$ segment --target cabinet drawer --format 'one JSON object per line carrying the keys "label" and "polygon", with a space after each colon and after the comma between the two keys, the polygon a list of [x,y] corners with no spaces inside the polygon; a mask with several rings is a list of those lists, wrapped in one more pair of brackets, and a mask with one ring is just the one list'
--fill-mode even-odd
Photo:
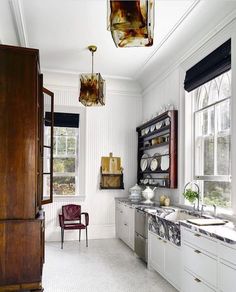
{"label": "cabinet drawer", "polygon": [[183,279],[182,290],[180,291],[185,292],[190,292],[188,291],[195,292],[212,292],[216,291],[214,290],[209,287],[199,279],[194,276],[188,272],[184,270],[183,275]]}
{"label": "cabinet drawer", "polygon": [[217,254],[217,242],[213,239],[207,237],[198,232],[193,232],[187,229],[183,228],[181,228],[181,232],[182,240],[183,241],[189,242],[190,244],[195,246],[212,254],[215,255]]}
{"label": "cabinet drawer", "polygon": [[188,246],[187,244],[183,244],[182,249],[183,253],[182,254],[184,267],[185,267],[197,275],[203,280],[207,282],[211,285],[216,287],[217,285],[217,260],[214,258],[198,250],[193,247]]}
{"label": "cabinet drawer", "polygon": [[235,265],[235,269],[236,267],[236,249],[230,247],[223,244],[220,244],[219,247],[219,257],[224,260],[229,262],[234,265]]}
{"label": "cabinet drawer", "polygon": [[219,264],[220,278],[220,291],[223,292],[235,292],[235,285],[236,273],[236,269],[224,264],[225,263],[221,263]]}

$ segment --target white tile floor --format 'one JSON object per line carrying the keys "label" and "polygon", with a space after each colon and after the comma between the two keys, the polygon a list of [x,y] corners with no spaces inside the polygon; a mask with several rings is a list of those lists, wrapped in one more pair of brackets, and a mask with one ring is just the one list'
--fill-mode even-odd
{"label": "white tile floor", "polygon": [[80,244],[76,241],[70,242],[65,242],[63,251],[60,248],[60,242],[46,243],[46,258],[43,275],[43,286],[46,292],[176,292],[176,290],[162,278],[158,273],[147,270],[146,265],[139,259],[138,259],[130,249],[118,239],[105,239],[101,240],[90,240],[87,249],[83,240]]}

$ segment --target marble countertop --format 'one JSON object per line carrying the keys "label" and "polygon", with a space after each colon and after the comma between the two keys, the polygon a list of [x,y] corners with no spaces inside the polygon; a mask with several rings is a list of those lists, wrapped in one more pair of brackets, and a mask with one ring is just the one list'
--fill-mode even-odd
{"label": "marble countertop", "polygon": [[228,224],[222,225],[200,226],[195,225],[185,221],[180,221],[180,224],[183,226],[188,228],[192,230],[209,236],[228,243],[231,244],[235,244],[236,246],[236,229],[235,225],[231,222],[226,223]]}
{"label": "marble countertop", "polygon": [[[177,210],[181,210],[181,212],[188,212],[189,214],[194,213],[186,209],[186,210],[177,206],[170,206],[167,208],[160,207],[159,203],[155,202],[151,205],[142,204],[142,202],[138,203],[133,203],[128,198],[122,197],[124,198],[114,198],[134,208],[138,208],[143,210],[149,214],[153,216],[157,216],[158,217],[163,218],[171,222],[179,225],[179,224],[196,232],[198,232],[209,236],[230,244],[236,244],[236,227],[233,222],[229,222],[224,225],[216,225],[200,226],[187,222],[187,220],[180,220],[176,221],[168,220],[169,219],[164,217]],[[159,212],[153,213],[153,209]],[[196,214],[196,218],[197,216],[200,214]]]}

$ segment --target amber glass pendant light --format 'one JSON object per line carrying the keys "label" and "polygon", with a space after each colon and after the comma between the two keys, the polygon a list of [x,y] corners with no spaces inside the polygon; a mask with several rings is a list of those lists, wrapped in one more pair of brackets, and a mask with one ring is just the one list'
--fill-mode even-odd
{"label": "amber glass pendant light", "polygon": [[89,50],[92,54],[92,73],[90,74],[81,74],[80,77],[80,92],[79,101],[85,106],[101,106],[105,105],[105,81],[102,77],[100,73],[94,73],[94,52],[96,52],[97,48],[96,46],[92,45],[91,44],[88,48]]}
{"label": "amber glass pendant light", "polygon": [[136,0],[124,1],[108,0],[107,18],[108,24],[108,28],[111,32],[112,36],[114,42],[117,47],[138,47],[153,46],[154,20],[154,0]]}

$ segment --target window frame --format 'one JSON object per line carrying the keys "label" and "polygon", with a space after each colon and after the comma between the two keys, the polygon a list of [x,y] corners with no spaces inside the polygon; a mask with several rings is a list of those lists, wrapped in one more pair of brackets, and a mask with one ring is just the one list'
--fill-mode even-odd
{"label": "window frame", "polygon": [[[78,128],[74,128],[72,129],[76,129],[76,135],[69,135],[69,137],[75,137],[76,143],[76,150],[74,155],[69,154],[65,155],[58,155],[54,154],[53,158],[56,159],[71,158],[75,158],[75,172],[66,172],[62,173],[54,172],[53,170],[53,178],[56,177],[75,177],[75,194],[63,195],[58,195],[54,193],[54,188],[53,191],[53,196],[58,197],[69,197],[69,196],[73,197],[79,194],[79,126]],[[55,135],[56,131],[54,131],[53,140],[55,137]],[[61,127],[64,128],[68,128],[66,127]],[[56,136],[59,137],[61,136]]]}
{"label": "window frame", "polygon": [[[191,174],[192,179],[198,183],[200,188],[200,200],[203,204],[204,198],[204,181],[211,182],[211,181],[216,182],[229,182],[231,185],[231,207],[227,208],[226,207],[216,206],[222,210],[226,213],[231,212],[234,206],[234,202],[232,190],[232,164],[231,166],[230,175],[196,175],[196,114],[209,108],[214,107],[214,123],[216,126],[217,120],[217,115],[215,114],[216,110],[216,105],[224,102],[229,99],[230,105],[231,110],[232,98],[232,68],[231,71],[231,81],[230,85],[231,89],[231,95],[220,100],[218,100],[200,109],[196,110],[196,95],[195,91],[196,89],[189,93],[185,91],[185,98],[191,98],[189,105],[191,105],[191,124],[190,128],[192,133],[191,138],[191,159],[192,163],[191,170],[192,176]],[[230,127],[229,132],[231,144],[231,148],[230,159],[232,162],[232,113],[230,109]],[[217,142],[217,128],[215,125],[214,130],[214,146]],[[214,147],[214,173],[215,171],[215,166],[217,162],[216,157],[216,147]],[[185,106],[185,111],[189,110],[190,108]]]}

